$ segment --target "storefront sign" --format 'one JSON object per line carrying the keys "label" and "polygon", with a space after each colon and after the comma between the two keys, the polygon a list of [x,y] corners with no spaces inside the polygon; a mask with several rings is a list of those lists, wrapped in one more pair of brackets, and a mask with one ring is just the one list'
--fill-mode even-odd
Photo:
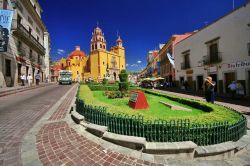
{"label": "storefront sign", "polygon": [[8,43],[9,37],[11,26],[13,14],[13,11],[9,10],[0,10],[0,52],[6,52],[7,50]]}
{"label": "storefront sign", "polygon": [[230,69],[239,68],[245,68],[250,67],[250,61],[238,61],[240,62],[231,63],[226,66]]}

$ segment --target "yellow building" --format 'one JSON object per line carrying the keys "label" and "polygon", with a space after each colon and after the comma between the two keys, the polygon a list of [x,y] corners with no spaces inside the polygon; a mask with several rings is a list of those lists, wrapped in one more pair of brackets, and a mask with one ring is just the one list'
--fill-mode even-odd
{"label": "yellow building", "polygon": [[91,51],[89,57],[82,51],[81,51],[79,46],[76,46],[76,50],[72,52],[72,53],[68,55],[67,60],[62,58],[59,62],[61,65],[61,69],[64,69],[72,71],[72,80],[77,81],[79,77],[81,80],[85,80],[90,78],[96,81],[100,81],[104,78],[108,78],[111,80],[115,80],[119,79],[118,75],[122,69],[126,69],[125,52],[120,35],[116,41],[116,45],[112,47],[110,51],[107,51],[107,45],[102,30],[97,26],[92,34],[90,46]]}
{"label": "yellow building", "polygon": [[111,51],[107,51],[106,42],[104,35],[102,31],[99,27],[97,27],[92,34],[91,44],[90,47],[91,51],[89,56],[90,66],[90,74],[93,79],[102,79],[106,77],[108,77],[113,80],[114,80],[118,79],[118,75],[122,69],[126,69],[125,50],[122,44],[122,41],[119,35],[116,41],[116,46],[111,47]]}
{"label": "yellow building", "polygon": [[80,50],[80,46],[76,46],[76,50],[71,53],[67,58],[66,62],[67,66],[66,69],[72,71],[72,80],[74,81],[78,81],[78,79],[83,80],[84,80],[86,74],[89,74],[87,68],[87,64],[88,58],[84,52]]}

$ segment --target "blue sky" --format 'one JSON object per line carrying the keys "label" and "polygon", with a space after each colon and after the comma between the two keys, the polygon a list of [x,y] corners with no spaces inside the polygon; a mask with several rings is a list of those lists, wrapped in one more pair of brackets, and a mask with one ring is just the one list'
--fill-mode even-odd
{"label": "blue sky", "polygon": [[159,47],[159,43],[166,43],[170,36],[174,34],[180,34],[200,29],[210,23],[233,10],[233,1],[236,9],[247,1],[246,0],[59,0],[39,0],[41,6],[43,10],[42,18],[51,36],[51,44],[52,48],[51,52],[52,60],[57,60],[63,57],[67,57],[68,54],[74,50],[77,44],[88,55],[90,51],[90,43],[91,35],[98,22],[105,35],[108,49],[115,44],[117,37],[117,30],[121,36],[126,50],[126,56],[127,70],[132,71],[138,71],[145,67],[147,60],[146,56],[148,51]]}

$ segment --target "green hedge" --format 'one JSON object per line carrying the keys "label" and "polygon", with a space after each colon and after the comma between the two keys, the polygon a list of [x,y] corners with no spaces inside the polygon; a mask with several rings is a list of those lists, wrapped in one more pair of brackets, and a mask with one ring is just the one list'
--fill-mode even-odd
{"label": "green hedge", "polygon": [[209,106],[206,105],[206,104],[199,101],[194,100],[190,99],[186,99],[178,97],[172,96],[165,94],[160,93],[151,91],[149,90],[145,90],[144,89],[145,93],[156,95],[161,97],[165,97],[173,101],[175,101],[185,105],[191,106],[191,107],[199,109],[204,111],[205,112],[209,112],[213,111],[213,108]]}
{"label": "green hedge", "polygon": [[109,85],[101,85],[103,84],[97,85],[93,85],[89,84],[88,86],[91,90],[92,91],[107,91],[105,90],[110,91],[116,91],[120,88],[118,86],[114,85],[113,86]]}

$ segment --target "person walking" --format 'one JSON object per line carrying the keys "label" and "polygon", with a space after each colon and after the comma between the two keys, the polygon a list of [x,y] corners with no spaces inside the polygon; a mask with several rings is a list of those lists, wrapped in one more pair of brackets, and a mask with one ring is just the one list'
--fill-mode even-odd
{"label": "person walking", "polygon": [[32,83],[32,79],[33,79],[30,73],[27,78],[28,82],[28,84],[30,87]]}
{"label": "person walking", "polygon": [[236,92],[237,86],[236,81],[232,81],[231,84],[228,85],[228,87],[230,90],[232,99],[235,99]]}
{"label": "person walking", "polygon": [[209,102],[214,103],[215,99],[214,92],[215,82],[212,81],[212,77],[208,76],[205,80],[204,84],[205,86],[205,97],[207,102]]}
{"label": "person walking", "polygon": [[21,84],[22,82],[21,86],[25,86],[25,83],[26,77],[23,73],[20,78],[21,78]]}
{"label": "person walking", "polygon": [[40,76],[39,71],[38,71],[35,77],[36,81],[36,85],[39,85],[40,80]]}

